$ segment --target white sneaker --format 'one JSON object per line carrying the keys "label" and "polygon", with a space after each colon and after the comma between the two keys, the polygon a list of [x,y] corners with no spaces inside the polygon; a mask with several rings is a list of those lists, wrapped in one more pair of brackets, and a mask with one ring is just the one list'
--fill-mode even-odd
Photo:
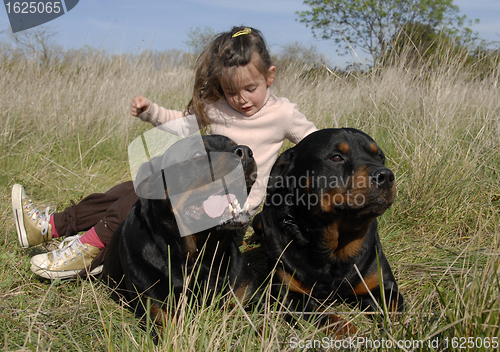
{"label": "white sneaker", "polygon": [[[34,256],[31,260],[31,271],[42,277],[50,279],[61,279],[70,278],[76,275],[82,270],[88,267],[100,251],[100,249],[86,243],[82,245],[79,234],[74,236],[66,237],[60,245],[58,250]],[[98,274],[103,270],[101,265],[88,274],[93,275]]]}
{"label": "white sneaker", "polygon": [[52,240],[51,226],[49,223],[50,218],[49,209],[51,207],[47,207],[44,214],[42,214],[27,197],[23,186],[19,184],[15,184],[12,189],[12,207],[14,215],[15,224],[20,245],[24,248],[37,245]]}

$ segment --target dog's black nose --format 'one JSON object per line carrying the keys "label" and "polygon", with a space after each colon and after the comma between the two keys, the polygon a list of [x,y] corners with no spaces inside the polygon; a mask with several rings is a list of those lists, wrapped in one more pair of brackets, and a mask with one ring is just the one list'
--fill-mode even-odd
{"label": "dog's black nose", "polygon": [[234,147],[231,151],[236,154],[243,160],[247,160],[253,158],[253,154],[252,150],[248,147],[243,145],[239,145],[239,146]]}
{"label": "dog's black nose", "polygon": [[383,188],[387,188],[387,189],[392,187],[394,183],[395,177],[392,171],[386,168],[381,168],[373,171],[370,176],[371,182],[373,183],[378,187]]}

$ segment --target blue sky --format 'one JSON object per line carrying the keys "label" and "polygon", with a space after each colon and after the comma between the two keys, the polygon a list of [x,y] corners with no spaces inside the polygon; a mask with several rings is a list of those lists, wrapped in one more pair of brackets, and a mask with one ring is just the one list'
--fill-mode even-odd
{"label": "blue sky", "polygon": [[[208,1],[196,0],[81,0],[77,6],[65,15],[49,22],[56,35],[54,40],[65,48],[77,48],[86,45],[115,52],[134,52],[146,49],[162,50],[169,49],[187,49],[185,42],[189,31],[196,27],[211,27],[217,32],[229,30],[233,25],[249,25],[261,30],[272,50],[276,51],[285,44],[298,42],[307,47],[313,45],[335,65],[342,67],[345,61],[350,61],[350,57],[337,57],[333,42],[314,38],[310,29],[296,21],[296,11],[308,9],[302,0],[214,0]],[[462,13],[473,19],[480,18],[480,23],[472,27],[483,38],[490,41],[500,41],[500,0],[455,0],[454,3],[460,7]],[[0,29],[6,29],[9,25],[6,11],[0,8]]]}

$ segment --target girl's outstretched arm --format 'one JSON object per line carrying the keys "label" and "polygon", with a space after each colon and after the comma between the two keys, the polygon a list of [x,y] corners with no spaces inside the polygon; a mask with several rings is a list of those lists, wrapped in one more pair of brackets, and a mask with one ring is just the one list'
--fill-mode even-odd
{"label": "girl's outstretched arm", "polygon": [[198,116],[192,115],[184,116],[183,112],[175,110],[169,110],[149,101],[148,99],[140,95],[133,98],[130,111],[132,115],[137,117],[146,122],[149,122],[156,127],[161,125],[163,130],[182,137],[186,137],[200,130],[199,125]]}

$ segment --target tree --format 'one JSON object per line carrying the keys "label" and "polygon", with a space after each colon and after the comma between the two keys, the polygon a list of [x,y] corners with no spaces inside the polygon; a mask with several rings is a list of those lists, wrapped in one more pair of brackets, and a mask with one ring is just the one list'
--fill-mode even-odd
{"label": "tree", "polygon": [[383,61],[384,66],[388,65],[423,66],[430,68],[446,65],[444,67],[450,65],[456,70],[458,67],[465,68],[467,72],[477,78],[489,77],[491,73],[498,70],[500,59],[499,52],[494,43],[489,43],[485,41],[478,41],[477,38],[471,37],[470,33],[466,31],[459,33],[445,33],[436,31],[428,25],[424,25],[417,23],[406,25],[397,36],[391,40],[391,47]]}
{"label": "tree", "polygon": [[378,63],[387,52],[390,47],[391,38],[396,37],[400,30],[410,23],[419,23],[438,30],[449,28],[451,32],[456,31],[455,25],[462,26],[466,17],[458,17],[459,7],[453,4],[453,0],[305,0],[304,3],[310,6],[311,10],[297,12],[301,22],[311,27],[314,35],[326,39],[333,38],[343,53],[359,48],[371,55],[374,63]]}
{"label": "tree", "polygon": [[52,40],[55,35],[55,33],[50,26],[39,26],[38,27],[16,33],[10,32],[10,38],[20,49],[24,51],[26,55],[36,57],[42,65],[48,65],[56,51],[56,47]]}
{"label": "tree", "polygon": [[429,64],[433,61],[439,60],[443,53],[458,55],[458,51],[466,51],[464,47],[453,41],[451,37],[441,32],[438,32],[429,25],[425,25],[418,23],[409,23],[404,26],[398,34],[391,41],[391,46],[386,55],[383,59],[384,65],[400,64],[403,62],[407,65],[420,64]]}

